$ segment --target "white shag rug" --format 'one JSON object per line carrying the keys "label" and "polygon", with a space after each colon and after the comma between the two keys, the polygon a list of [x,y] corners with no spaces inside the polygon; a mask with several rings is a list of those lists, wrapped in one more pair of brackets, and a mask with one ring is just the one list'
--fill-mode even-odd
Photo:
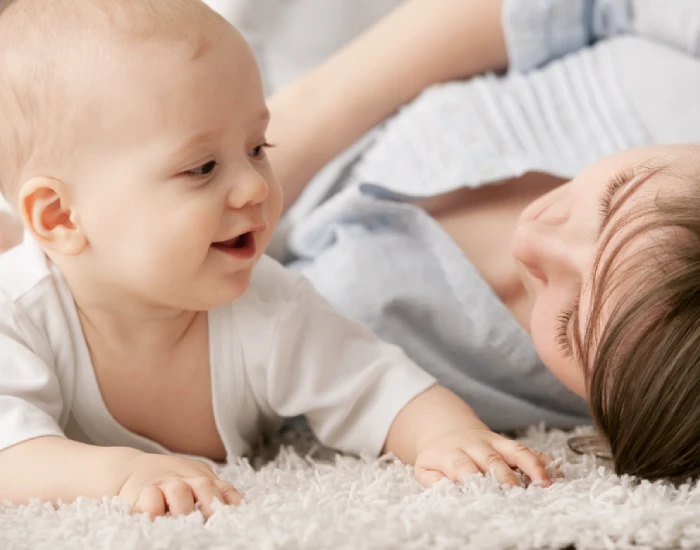
{"label": "white shag rug", "polygon": [[244,458],[224,467],[221,474],[241,491],[247,502],[239,508],[223,507],[206,523],[198,512],[184,518],[158,518],[154,523],[142,516],[130,516],[119,502],[82,500],[57,509],[37,502],[28,506],[0,508],[0,550],[60,548],[113,549],[347,549],[517,549],[700,548],[700,485],[675,487],[661,483],[634,484],[632,479],[615,477],[601,460],[573,454],[566,446],[567,433],[532,428],[521,440],[560,459],[565,477],[550,487],[502,488],[491,477],[475,476],[460,486],[444,480],[426,491],[414,480],[411,468],[389,459],[373,460],[330,455],[327,450],[313,448],[303,434],[289,432],[281,441],[286,444],[292,436],[294,446],[285,446],[273,460],[263,465],[265,458],[256,459],[257,470]]}

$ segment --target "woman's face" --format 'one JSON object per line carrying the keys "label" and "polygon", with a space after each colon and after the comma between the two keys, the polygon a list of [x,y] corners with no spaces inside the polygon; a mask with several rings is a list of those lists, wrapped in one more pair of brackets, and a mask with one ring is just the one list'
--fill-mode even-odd
{"label": "woman's face", "polygon": [[[649,176],[649,171],[637,169],[639,165],[655,164],[679,153],[683,156],[700,155],[700,146],[669,146],[634,149],[604,159],[587,168],[571,181],[540,197],[523,210],[514,233],[512,248],[518,270],[531,301],[530,332],[536,349],[544,364],[569,388],[582,397],[586,397],[584,373],[574,342],[575,338],[583,339],[593,290],[590,284],[595,256],[609,229],[636,204],[650,200],[664,187],[664,177]],[[642,235],[623,256],[644,245],[646,237]],[[610,250],[623,235],[614,235],[605,249]],[[601,313],[604,327],[606,311],[610,311],[610,304],[604,304]],[[605,263],[607,256],[603,253],[600,265]],[[633,222],[625,226],[625,231],[633,226]]]}

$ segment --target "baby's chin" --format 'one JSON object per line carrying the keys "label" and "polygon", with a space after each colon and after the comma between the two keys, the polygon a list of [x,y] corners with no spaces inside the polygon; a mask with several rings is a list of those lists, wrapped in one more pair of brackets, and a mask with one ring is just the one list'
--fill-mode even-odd
{"label": "baby's chin", "polygon": [[212,309],[233,301],[238,299],[246,293],[250,286],[252,278],[252,274],[259,258],[256,258],[250,265],[231,275],[226,276],[217,292],[213,293],[208,301],[210,306],[206,309]]}

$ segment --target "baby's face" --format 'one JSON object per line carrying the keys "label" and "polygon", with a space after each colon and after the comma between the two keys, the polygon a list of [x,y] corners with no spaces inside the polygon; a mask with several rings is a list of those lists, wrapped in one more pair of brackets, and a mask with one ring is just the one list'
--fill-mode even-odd
{"label": "baby's face", "polygon": [[253,267],[265,249],[281,211],[282,197],[265,152],[268,116],[258,69],[249,49],[235,29],[222,24],[210,33],[208,46],[193,60],[189,50],[167,41],[151,40],[110,50],[98,77],[97,92],[105,98],[101,120],[95,120],[94,141],[84,147],[71,184],[73,214],[89,243],[80,265],[111,286],[159,305],[197,310],[208,309],[240,296],[248,287]]}
{"label": "baby's face", "polygon": [[[567,386],[582,397],[586,397],[584,371],[574,343],[576,338],[582,340],[587,326],[593,292],[599,292],[591,284],[596,254],[612,228],[637,204],[651,205],[659,192],[666,193],[681,192],[684,181],[674,178],[648,176],[634,168],[642,164],[671,158],[680,165],[700,155],[700,146],[676,146],[672,147],[650,147],[631,150],[606,158],[582,171],[576,178],[541,197],[528,206],[521,215],[513,238],[513,252],[524,284],[531,298],[530,332],[539,355],[546,366]],[[613,234],[603,250],[601,265],[605,264],[607,256],[635,225],[633,218],[623,228],[620,234]],[[617,261],[623,261],[645,248],[652,236],[645,234],[635,239]],[[614,304],[616,293],[611,293],[609,303],[604,303],[599,321],[604,325]],[[633,292],[632,281],[622,281],[616,292]]]}

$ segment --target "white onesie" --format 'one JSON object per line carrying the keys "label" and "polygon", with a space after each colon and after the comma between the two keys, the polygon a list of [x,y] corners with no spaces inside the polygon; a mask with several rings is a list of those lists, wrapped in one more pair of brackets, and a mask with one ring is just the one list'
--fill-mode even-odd
{"label": "white onesie", "polygon": [[[435,380],[408,359],[400,349],[377,339],[369,330],[335,312],[300,275],[287,270],[266,256],[255,267],[250,288],[238,299],[209,312],[209,340],[213,409],[215,422],[229,458],[245,454],[260,435],[279,426],[282,417],[305,416],[320,442],[343,451],[380,453],[392,420],[407,402],[433,384]],[[34,240],[26,239],[24,244],[0,256],[0,450],[35,437],[54,435],[103,446],[128,446],[148,452],[170,454],[167,449],[122,427],[111,415],[102,399],[70,290],[55,265],[49,261]]]}

